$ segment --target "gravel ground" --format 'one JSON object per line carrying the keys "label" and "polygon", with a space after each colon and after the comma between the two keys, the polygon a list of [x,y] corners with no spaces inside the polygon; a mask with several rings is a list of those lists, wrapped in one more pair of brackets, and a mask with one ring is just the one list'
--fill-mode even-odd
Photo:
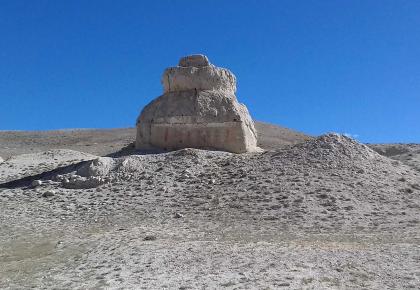
{"label": "gravel ground", "polygon": [[405,164],[420,172],[420,144],[369,144],[369,146],[380,154],[396,160],[400,161]]}
{"label": "gravel ground", "polygon": [[187,149],[161,154],[133,155],[116,158],[104,157],[38,176],[42,183],[34,188],[29,179],[0,187],[0,288],[13,289],[41,288],[54,289],[162,289],[341,289],[420,289],[420,173],[399,161],[382,156],[368,147],[341,135],[330,134],[298,144],[260,153],[239,155],[222,152]]}

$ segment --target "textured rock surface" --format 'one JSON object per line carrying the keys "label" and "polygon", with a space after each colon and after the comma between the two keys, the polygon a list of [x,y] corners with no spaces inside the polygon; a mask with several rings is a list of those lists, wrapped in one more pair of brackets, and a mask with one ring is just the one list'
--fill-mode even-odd
{"label": "textured rock surface", "polygon": [[164,89],[164,93],[171,92],[191,90],[216,90],[223,91],[229,94],[234,94],[236,91],[236,77],[228,70],[210,65],[203,67],[174,67],[166,69],[161,79]]}
{"label": "textured rock surface", "polygon": [[205,55],[197,54],[199,55],[192,55],[180,58],[179,65],[181,67],[200,67],[209,66],[210,64],[209,60],[208,59]]}
{"label": "textured rock surface", "polygon": [[162,82],[164,89],[164,94],[147,105],[143,110],[137,121],[136,149],[149,149],[158,148],[166,150],[171,150],[190,147],[197,148],[209,148],[223,150],[238,153],[257,151],[257,136],[254,124],[245,105],[239,103],[234,94],[236,90],[236,78],[229,70],[216,67],[208,62],[207,57],[200,55],[194,55],[180,59],[179,66],[166,69],[162,77]]}
{"label": "textured rock surface", "polygon": [[101,177],[97,177],[93,176],[87,178],[76,175],[73,175],[72,178],[68,179],[67,178],[62,181],[62,185],[64,188],[73,189],[85,189],[98,187],[106,182],[106,180]]}
{"label": "textured rock surface", "polygon": [[79,169],[77,173],[81,176],[86,177],[93,177],[104,176],[108,174],[111,169],[115,166],[115,163],[113,159],[109,157],[100,157],[98,158],[93,160],[84,165]]}

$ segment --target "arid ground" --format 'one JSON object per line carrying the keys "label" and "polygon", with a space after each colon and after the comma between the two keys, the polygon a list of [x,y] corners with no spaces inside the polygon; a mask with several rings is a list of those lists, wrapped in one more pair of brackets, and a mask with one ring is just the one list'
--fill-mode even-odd
{"label": "arid ground", "polygon": [[0,289],[7,289],[333,289],[420,289],[420,144],[363,144],[339,134],[330,134],[314,137],[257,121],[258,143],[265,152],[240,154],[192,149],[150,154],[135,151],[132,145],[136,129],[73,130],[34,132],[0,131],[0,155],[4,160],[0,165]]}

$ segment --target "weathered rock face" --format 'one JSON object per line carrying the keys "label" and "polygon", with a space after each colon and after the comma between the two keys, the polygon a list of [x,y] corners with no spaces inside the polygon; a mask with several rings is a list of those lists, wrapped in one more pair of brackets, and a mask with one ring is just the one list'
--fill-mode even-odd
{"label": "weathered rock face", "polygon": [[223,68],[219,68],[209,63],[207,57],[201,55],[201,59],[196,55],[189,57],[185,57],[180,60],[178,67],[173,67],[167,68],[164,72],[161,80],[164,88],[164,93],[191,90],[195,89],[199,91],[204,90],[211,90],[222,91],[228,94],[234,94],[236,91],[236,77],[228,70]]}
{"label": "weathered rock face", "polygon": [[223,150],[238,153],[258,151],[256,133],[253,122],[245,105],[239,103],[236,98],[236,78],[229,70],[216,67],[208,62],[207,56],[199,55],[194,55],[181,58],[178,66],[169,68],[164,71],[162,78],[162,82],[164,89],[164,94],[153,101],[144,108],[137,121],[136,149],[153,149],[158,148],[166,150],[173,150],[183,148],[205,148]]}

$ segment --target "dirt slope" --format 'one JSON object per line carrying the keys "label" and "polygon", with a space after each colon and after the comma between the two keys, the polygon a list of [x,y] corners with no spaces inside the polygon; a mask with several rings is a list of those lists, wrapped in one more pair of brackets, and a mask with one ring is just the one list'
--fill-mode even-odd
{"label": "dirt slope", "polygon": [[[123,128],[119,129],[99,129],[67,130],[45,131],[0,131],[0,156],[6,159],[13,155],[46,151],[53,149],[69,149],[89,153],[94,155],[103,156],[113,153],[133,142],[136,134],[134,128]],[[304,134],[278,126],[260,122],[256,122],[256,126],[259,136],[258,143],[260,147],[267,149],[276,148],[284,145],[303,141],[311,138]]]}
{"label": "dirt slope", "polygon": [[371,148],[380,154],[401,162],[407,165],[420,172],[420,144],[368,144]]}
{"label": "dirt slope", "polygon": [[187,149],[162,154],[134,155],[116,158],[104,157],[80,166],[73,171],[46,176],[41,185],[35,188],[24,185],[0,189],[0,288],[87,289],[131,289],[135,288],[156,289],[325,289],[420,289],[419,271],[420,251],[420,180],[418,172],[399,162],[380,155],[366,146],[341,135],[329,134],[308,141],[256,154],[233,154],[222,152]]}

